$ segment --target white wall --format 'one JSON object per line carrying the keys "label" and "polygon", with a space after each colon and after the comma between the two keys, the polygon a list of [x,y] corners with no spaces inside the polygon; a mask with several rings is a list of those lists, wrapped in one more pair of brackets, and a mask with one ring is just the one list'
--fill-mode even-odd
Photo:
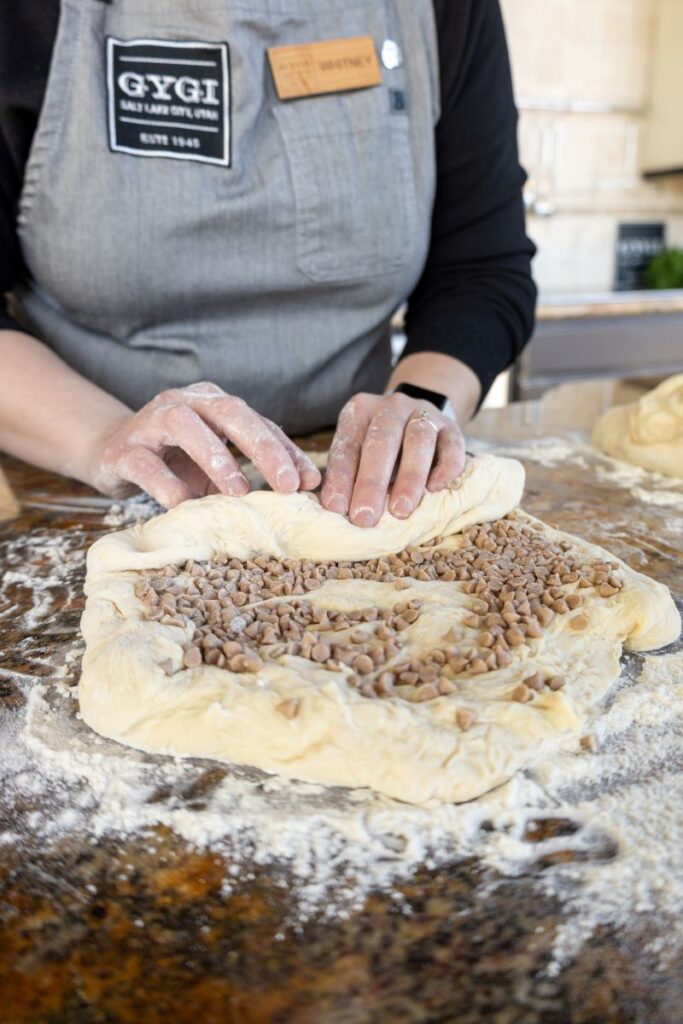
{"label": "white wall", "polygon": [[528,191],[544,206],[555,211],[551,217],[529,216],[529,230],[540,249],[535,270],[543,292],[609,291],[613,285],[616,226],[619,221],[666,221],[669,244],[683,245],[683,178],[645,182],[640,174],[647,112],[656,0],[501,0],[510,44],[517,101],[520,106],[520,144],[522,160],[530,176]]}

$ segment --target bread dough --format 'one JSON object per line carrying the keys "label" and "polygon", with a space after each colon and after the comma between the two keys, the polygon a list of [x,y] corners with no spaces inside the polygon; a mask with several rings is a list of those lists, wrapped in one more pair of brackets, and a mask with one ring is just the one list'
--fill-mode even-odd
{"label": "bread dough", "polygon": [[683,373],[669,378],[638,401],[608,410],[599,420],[594,429],[593,440],[594,445],[611,455],[661,474],[683,477]]}
{"label": "bread dough", "polygon": [[[625,588],[607,600],[587,593],[582,610],[591,623],[584,633],[573,632],[566,616],[556,616],[543,637],[516,648],[509,667],[461,680],[457,694],[415,704],[397,698],[369,699],[350,687],[342,671],[328,671],[291,654],[265,664],[256,676],[207,665],[183,670],[182,649],[194,630],[143,619],[144,606],[134,591],[142,570],[227,554],[242,559],[264,554],[280,558],[366,560],[446,537],[444,544],[462,544],[461,532],[467,525],[499,519],[518,506],[523,490],[524,469],[515,461],[485,455],[470,461],[458,488],[425,496],[416,513],[402,522],[385,513],[377,527],[364,530],[323,509],[314,495],[253,492],[242,498],[209,497],[188,503],[144,524],[100,539],[89,551],[83,631],[86,644],[79,700],[84,720],[100,734],[145,751],[215,759],[311,782],[372,789],[403,801],[467,801],[496,786],[567,738],[576,745],[587,713],[618,676],[622,643],[630,650],[650,650],[675,640],[681,624],[667,588],[621,565]],[[426,650],[470,612],[462,583],[411,579],[400,594],[391,582],[329,579],[308,598],[319,607],[353,610],[368,606],[391,607],[406,596],[423,600],[421,615],[401,636],[412,650]],[[537,668],[566,677],[564,690],[540,692],[531,704],[511,701],[510,690]],[[568,540],[586,559],[615,560],[603,550],[544,526],[549,544]],[[276,710],[283,700],[297,699],[300,711],[291,721]],[[456,709],[472,711],[475,723],[465,732],[456,723]],[[177,671],[169,677],[160,666],[169,659]]]}

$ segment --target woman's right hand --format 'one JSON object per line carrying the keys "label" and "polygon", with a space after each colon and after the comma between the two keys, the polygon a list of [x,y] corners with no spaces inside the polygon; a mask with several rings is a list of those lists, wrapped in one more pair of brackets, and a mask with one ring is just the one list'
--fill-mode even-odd
{"label": "woman's right hand", "polygon": [[114,421],[95,443],[90,476],[95,487],[111,497],[122,498],[142,489],[164,506],[172,507],[184,500],[214,492],[240,497],[249,491],[249,482],[225,445],[228,440],[251,461],[274,491],[286,493],[317,488],[321,479],[320,473],[308,456],[290,440],[276,424],[254,411],[240,398],[227,394],[214,384],[200,383],[188,387],[164,391],[136,413]]}

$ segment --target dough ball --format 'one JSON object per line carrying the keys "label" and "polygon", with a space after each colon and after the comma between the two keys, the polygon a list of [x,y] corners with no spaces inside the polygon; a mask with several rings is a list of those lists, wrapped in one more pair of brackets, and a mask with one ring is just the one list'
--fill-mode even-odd
{"label": "dough ball", "polygon": [[593,444],[608,454],[655,472],[670,476],[683,477],[683,373],[669,378],[638,401],[608,410],[599,420],[593,432]]}

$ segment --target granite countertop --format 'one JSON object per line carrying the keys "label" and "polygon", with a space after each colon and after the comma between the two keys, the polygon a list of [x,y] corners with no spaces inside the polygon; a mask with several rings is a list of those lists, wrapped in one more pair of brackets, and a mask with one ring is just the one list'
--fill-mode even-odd
{"label": "granite countertop", "polygon": [[[345,918],[329,920],[319,913],[295,929],[289,926],[296,896],[287,884],[287,871],[256,864],[226,892],[222,884],[230,865],[229,854],[190,845],[168,827],[155,826],[153,846],[148,835],[96,835],[78,829],[45,843],[29,827],[37,798],[8,803],[6,786],[0,785],[0,834],[16,838],[0,847],[0,1022],[74,1024],[117,1021],[222,1024],[622,1024],[675,1024],[683,1020],[683,955],[664,973],[658,973],[646,940],[658,936],[658,920],[642,918],[627,928],[598,927],[556,978],[544,974],[558,930],[567,920],[568,909],[542,883],[558,866],[577,856],[561,838],[576,829],[572,821],[547,816],[527,823],[530,869],[512,878],[498,875],[474,856],[422,869],[400,883],[401,905],[387,892],[372,894]],[[75,639],[81,612],[85,548],[109,528],[104,521],[109,505],[86,488],[5,458],[6,474],[23,507],[19,517],[0,526],[0,576],[9,559],[32,558],[39,576],[45,543],[56,537],[69,546],[72,566],[52,596],[57,613],[43,618],[33,615],[32,592],[11,581],[0,589],[0,778],[11,779],[16,767],[3,761],[3,730],[19,727],[31,688],[58,679],[62,688],[77,685],[79,665],[64,666],[64,651]],[[589,458],[580,463],[528,461],[527,510],[612,549],[633,566],[681,590],[680,555],[674,539],[683,522],[679,509],[640,502],[629,492],[599,479]],[[227,767],[194,761],[192,785],[175,797],[191,814]],[[609,859],[618,854],[618,840],[592,855],[605,864],[605,884],[609,886]],[[661,843],[667,844],[667,824],[662,820]],[[551,855],[543,844],[554,836]]]}
{"label": "granite countertop", "polygon": [[568,294],[541,294],[537,314],[539,321],[550,321],[559,320],[683,313],[683,290],[657,291],[645,291]]}

